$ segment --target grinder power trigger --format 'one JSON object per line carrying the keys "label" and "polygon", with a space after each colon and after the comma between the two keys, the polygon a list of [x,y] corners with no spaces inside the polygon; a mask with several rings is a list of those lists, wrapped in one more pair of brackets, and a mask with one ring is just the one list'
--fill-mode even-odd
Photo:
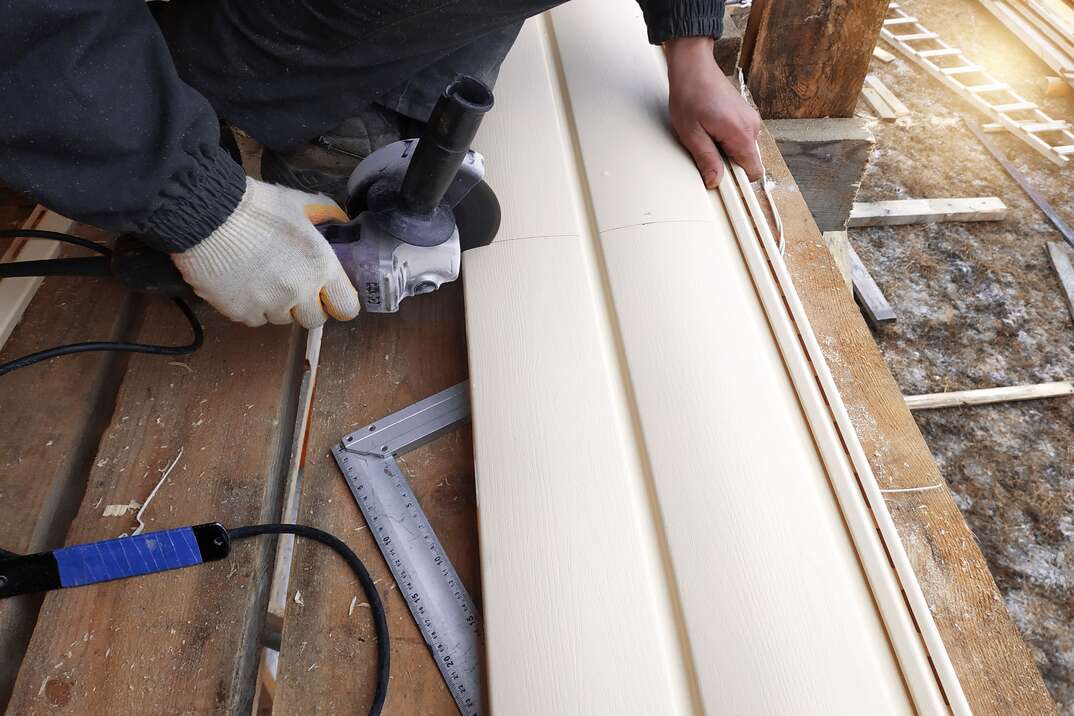
{"label": "grinder power trigger", "polygon": [[[346,209],[350,222],[318,225],[360,296],[364,310],[377,313],[395,312],[404,298],[433,291],[459,276],[462,250],[490,244],[500,225],[500,206],[493,191],[484,183],[484,158],[469,148],[483,117],[493,104],[492,90],[477,79],[461,75],[445,88],[420,139],[404,139],[376,150],[360,162],[348,180]],[[193,293],[167,255],[149,248],[134,235],[122,235],[110,251],[101,246],[102,256],[5,263],[0,266],[0,277],[73,275],[78,276],[113,276],[134,292],[166,295],[179,300],[193,298]]]}

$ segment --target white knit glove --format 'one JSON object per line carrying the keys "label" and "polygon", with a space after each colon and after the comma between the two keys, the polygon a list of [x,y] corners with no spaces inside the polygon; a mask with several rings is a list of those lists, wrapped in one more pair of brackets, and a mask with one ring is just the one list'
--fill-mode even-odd
{"label": "white knit glove", "polygon": [[328,196],[311,194],[247,178],[246,190],[239,204],[229,218],[204,240],[184,252],[172,255],[173,261],[194,291],[230,319],[255,327],[265,323],[286,324],[295,320],[308,329],[321,326],[330,316],[338,320],[351,320],[359,314],[359,297],[330,246],[313,224],[333,220],[347,221],[346,215]]}

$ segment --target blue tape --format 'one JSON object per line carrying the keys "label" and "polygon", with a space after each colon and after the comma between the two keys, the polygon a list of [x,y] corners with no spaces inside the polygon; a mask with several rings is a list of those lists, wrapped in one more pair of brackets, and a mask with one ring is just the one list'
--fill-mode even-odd
{"label": "blue tape", "polygon": [[192,526],[64,548],[52,552],[57,562],[62,587],[74,587],[201,564],[203,560]]}

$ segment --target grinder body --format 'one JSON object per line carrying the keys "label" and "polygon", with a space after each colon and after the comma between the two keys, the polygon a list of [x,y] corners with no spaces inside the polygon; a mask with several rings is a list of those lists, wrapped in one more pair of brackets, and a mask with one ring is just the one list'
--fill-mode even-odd
{"label": "grinder body", "polygon": [[[357,166],[348,182],[347,214],[354,217],[349,223],[319,226],[358,292],[366,312],[395,312],[404,298],[437,290],[443,283],[458,279],[462,249],[491,242],[499,223],[499,207],[491,190],[472,191],[484,181],[484,157],[469,148],[484,113],[493,105],[491,90],[474,78],[460,77],[448,86],[435,107],[423,137],[398,141],[374,151]],[[468,213],[481,216],[467,240],[461,242],[456,210],[469,196]]]}

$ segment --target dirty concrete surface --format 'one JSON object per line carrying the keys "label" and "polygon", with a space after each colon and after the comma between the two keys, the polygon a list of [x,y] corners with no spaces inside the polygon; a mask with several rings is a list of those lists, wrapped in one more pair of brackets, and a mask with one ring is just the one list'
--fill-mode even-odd
{"label": "dirty concrete surface", "polygon": [[[1074,378],[1074,323],[1045,250],[1046,242],[1062,240],[1052,225],[962,124],[962,117],[978,123],[992,121],[899,54],[890,65],[873,60],[871,69],[912,111],[896,123],[873,123],[877,144],[857,200],[998,196],[1010,207],[1004,222],[882,227],[850,230],[850,240],[898,314],[898,322],[875,333],[886,360],[905,394],[1033,383]],[[1005,601],[1062,713],[1074,715],[1074,400],[1064,399],[917,412],[915,417],[972,530],[977,537]],[[1046,97],[1041,78],[1054,73],[973,0],[901,0],[902,8],[1052,117],[1074,121],[1074,97]],[[1074,164],[1059,169],[1013,136],[989,134],[1067,221],[1074,224]],[[869,115],[869,106],[859,103],[859,115]]]}

